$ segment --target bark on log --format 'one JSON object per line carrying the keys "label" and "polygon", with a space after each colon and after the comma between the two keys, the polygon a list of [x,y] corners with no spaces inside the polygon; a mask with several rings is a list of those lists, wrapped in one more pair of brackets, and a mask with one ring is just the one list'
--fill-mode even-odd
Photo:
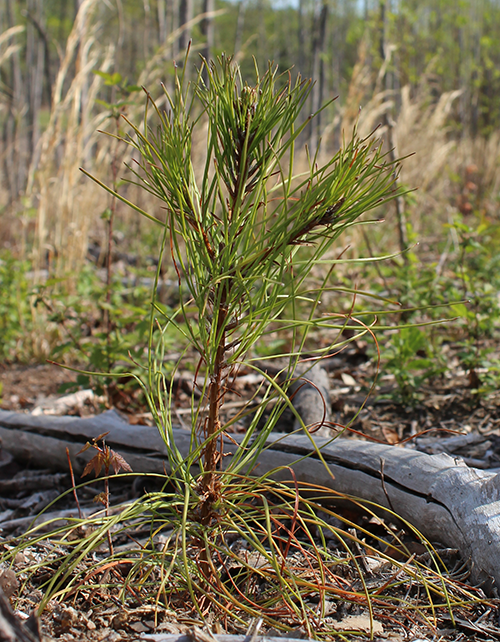
{"label": "bark on log", "polygon": [[0,642],[40,642],[40,634],[38,620],[34,614],[28,619],[24,625],[13,613],[10,604],[8,600],[0,589]]}
{"label": "bark on log", "polygon": [[[330,437],[336,435],[329,425],[331,421],[331,404],[329,390],[329,379],[326,370],[317,363],[312,367],[302,367],[296,370],[297,380],[290,386],[289,393],[294,407],[304,424],[315,436]],[[296,416],[294,423],[293,431],[300,431],[301,423]]]}
{"label": "bark on log", "polygon": [[[465,560],[469,561],[473,580],[486,582],[485,588],[489,590],[495,585],[500,589],[500,476],[467,467],[461,460],[445,455],[428,455],[413,450],[340,438],[333,441],[304,434],[294,435],[272,434],[269,439],[269,448],[261,453],[257,474],[292,465],[298,480],[321,485],[372,502],[393,511],[413,525],[428,539],[459,550]],[[129,426],[114,410],[89,418],[33,416],[0,411],[0,436],[3,446],[19,460],[55,470],[67,470],[66,445],[70,450],[75,470],[81,472],[92,452],[75,455],[86,441],[109,431],[106,442],[126,459],[135,472],[161,472],[168,467],[165,445],[155,427]],[[188,454],[190,433],[179,428],[176,432],[176,443],[181,453]],[[289,470],[282,469],[273,474],[276,479],[290,478]],[[328,467],[324,466],[314,450],[313,442],[320,448]],[[234,452],[235,445],[228,441],[224,451]]]}

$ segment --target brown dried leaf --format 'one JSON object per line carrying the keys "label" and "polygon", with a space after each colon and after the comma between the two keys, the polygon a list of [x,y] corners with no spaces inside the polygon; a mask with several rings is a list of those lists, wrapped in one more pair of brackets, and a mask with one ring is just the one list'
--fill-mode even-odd
{"label": "brown dried leaf", "polygon": [[387,426],[383,426],[382,428],[382,432],[388,444],[395,445],[400,442],[400,438],[398,432],[394,428]]}
{"label": "brown dried leaf", "polygon": [[132,468],[130,466],[122,456],[114,451],[110,449],[109,453],[110,455],[110,462],[114,470],[116,475],[121,469],[127,472],[132,472]]}
{"label": "brown dried leaf", "polygon": [[85,445],[77,454],[81,454],[87,450],[91,447],[95,448],[99,450],[99,448],[96,443],[100,441],[109,434],[109,430],[108,432],[103,433],[96,438],[92,440],[92,444],[91,442],[87,442]]}
{"label": "brown dried leaf", "polygon": [[87,442],[83,448],[79,451],[78,451],[77,455],[78,455],[84,452],[90,448],[90,447],[94,447],[92,446],[94,445],[89,442]]}
{"label": "brown dried leaf", "polygon": [[95,476],[98,477],[105,462],[105,455],[100,450],[87,464],[84,469],[82,476],[88,475],[93,469],[95,472]]}

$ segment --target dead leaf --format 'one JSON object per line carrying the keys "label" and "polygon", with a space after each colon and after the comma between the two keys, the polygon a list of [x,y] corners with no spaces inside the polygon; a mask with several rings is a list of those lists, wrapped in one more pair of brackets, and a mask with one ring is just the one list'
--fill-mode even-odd
{"label": "dead leaf", "polygon": [[346,373],[342,372],[344,373],[341,373],[341,378],[344,384],[348,386],[352,387],[356,386],[356,381],[350,374]]}
{"label": "dead leaf", "polygon": [[[369,615],[362,614],[360,615],[350,615],[345,617],[339,622],[335,624],[335,629],[341,631],[360,631],[368,634],[371,630],[371,621]],[[373,619],[373,635],[379,635],[383,633],[383,627],[381,623]]]}
{"label": "dead leaf", "polygon": [[400,442],[400,438],[398,433],[394,428],[387,426],[383,426],[382,428],[382,432],[388,444],[395,445]]}
{"label": "dead leaf", "polygon": [[115,473],[116,474],[121,470],[128,472],[132,472],[132,468],[130,466],[121,455],[110,449],[111,463]]}
{"label": "dead leaf", "polygon": [[5,569],[0,572],[0,587],[3,592],[8,599],[16,592],[19,587],[19,582],[14,571],[10,569]]}

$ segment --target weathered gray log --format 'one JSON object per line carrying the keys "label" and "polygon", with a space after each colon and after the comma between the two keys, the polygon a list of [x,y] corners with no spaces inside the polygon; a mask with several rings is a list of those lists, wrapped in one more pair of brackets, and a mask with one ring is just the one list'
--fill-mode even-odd
{"label": "weathered gray log", "polygon": [[[0,445],[12,454],[16,460],[37,467],[58,471],[68,471],[66,446],[69,450],[73,468],[76,474],[81,474],[86,464],[96,453],[91,449],[79,454],[85,443],[107,432],[106,442],[124,457],[135,472],[163,472],[168,453],[156,427],[142,426],[133,426],[124,421],[116,411],[108,411],[99,415],[85,418],[48,416],[42,415],[35,416],[0,410]],[[189,447],[190,436],[187,431],[179,429],[177,435],[179,449],[185,453]]]}
{"label": "weathered gray log", "polygon": [[[500,588],[500,476],[466,467],[461,460],[445,455],[428,455],[413,450],[340,438],[333,441],[304,434],[295,435],[273,434],[269,437],[269,447],[261,453],[256,474],[262,474],[275,470],[275,479],[288,479],[291,473],[283,467],[292,466],[296,477],[300,481],[316,484],[372,502],[394,512],[413,525],[428,539],[459,550],[465,560],[469,561],[473,581],[485,581]],[[136,472],[161,472],[168,469],[167,449],[155,427],[131,426],[112,410],[90,418],[32,416],[0,411],[0,438],[4,447],[18,459],[55,470],[67,470],[65,447],[70,447],[74,468],[80,473],[92,452],[75,455],[86,441],[108,431],[107,443],[124,457]],[[175,436],[177,446],[184,455],[188,452],[190,436],[186,430],[176,429]],[[234,452],[235,445],[228,440],[224,452]],[[327,465],[326,469],[315,451],[319,447]]]}
{"label": "weathered gray log", "polygon": [[[336,434],[329,425],[331,421],[331,406],[329,388],[329,379],[326,370],[317,363],[312,367],[302,364],[295,372],[296,379],[289,389],[290,397],[298,414],[310,432],[322,437],[330,437]],[[294,431],[300,430],[301,423],[296,416],[294,424]]]}
{"label": "weathered gray log", "polygon": [[0,642],[40,642],[40,633],[38,621],[34,613],[24,625],[13,613],[10,604],[0,588]]}

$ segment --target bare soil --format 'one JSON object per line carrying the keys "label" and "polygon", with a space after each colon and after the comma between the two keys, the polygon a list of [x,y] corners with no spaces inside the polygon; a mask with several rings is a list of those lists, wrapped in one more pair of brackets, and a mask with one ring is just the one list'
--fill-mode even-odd
{"label": "bare soil", "polygon": [[25,365],[21,364],[13,364],[11,365],[0,365],[0,408],[17,412],[28,411],[48,398],[59,395],[59,388],[62,384],[76,381],[76,373],[52,364]]}

